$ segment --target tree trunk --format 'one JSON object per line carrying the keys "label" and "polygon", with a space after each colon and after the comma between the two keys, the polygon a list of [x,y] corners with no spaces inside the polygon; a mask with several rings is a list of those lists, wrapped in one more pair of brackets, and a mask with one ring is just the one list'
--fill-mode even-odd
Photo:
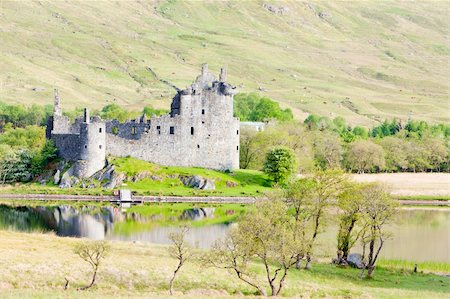
{"label": "tree trunk", "polygon": [[177,267],[174,272],[169,284],[169,291],[170,295],[173,295],[173,284],[177,274],[182,265],[182,261],[181,263],[180,261]]}
{"label": "tree trunk", "polygon": [[302,257],[301,255],[297,255],[296,260],[295,267],[296,269],[300,269],[301,267],[301,263]]}
{"label": "tree trunk", "polygon": [[94,271],[91,283],[87,286],[77,289],[79,290],[86,290],[92,287],[95,283],[97,271],[97,267]]}

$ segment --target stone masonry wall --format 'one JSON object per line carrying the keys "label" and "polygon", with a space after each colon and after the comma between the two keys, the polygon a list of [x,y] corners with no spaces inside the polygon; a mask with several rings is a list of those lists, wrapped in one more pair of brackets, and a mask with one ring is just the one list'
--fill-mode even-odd
{"label": "stone masonry wall", "polygon": [[239,168],[239,120],[233,117],[233,87],[225,82],[226,72],[222,70],[219,81],[204,66],[201,74],[191,86],[181,91],[174,97],[169,114],[147,120],[145,116],[138,119],[122,123],[115,120],[105,122],[96,117],[90,118],[86,109],[84,118],[79,118],[72,125],[67,117],[63,116],[55,96],[55,111],[51,136],[59,150],[60,156],[67,160],[78,161],[77,176],[89,176],[103,167],[106,154],[119,157],[129,156],[163,165],[174,166],[194,166],[224,170],[229,170]]}

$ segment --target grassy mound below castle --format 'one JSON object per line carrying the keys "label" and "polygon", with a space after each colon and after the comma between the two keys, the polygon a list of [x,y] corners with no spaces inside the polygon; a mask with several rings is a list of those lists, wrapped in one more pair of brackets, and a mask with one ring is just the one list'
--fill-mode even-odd
{"label": "grassy mound below castle", "polygon": [[[61,188],[53,183],[52,175],[46,184],[36,182],[23,184],[9,185],[0,188],[0,193],[21,193],[58,194],[89,195],[111,195],[113,190],[122,189],[129,189],[137,195],[182,196],[252,196],[257,197],[262,195],[266,191],[270,189],[270,182],[263,172],[252,170],[235,170],[232,172],[226,172],[194,167],[176,167],[162,166],[130,157],[122,158],[111,158],[110,163],[114,166],[115,172],[124,178],[121,184],[112,189],[103,188],[104,182],[93,179],[82,180],[71,188]],[[214,182],[215,186],[215,190],[202,190],[193,188],[183,184],[182,179],[190,176],[199,176]]]}

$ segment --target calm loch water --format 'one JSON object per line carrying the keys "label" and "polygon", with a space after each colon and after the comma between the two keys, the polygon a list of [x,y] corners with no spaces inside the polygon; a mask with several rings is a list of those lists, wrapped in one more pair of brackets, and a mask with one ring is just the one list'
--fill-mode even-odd
{"label": "calm loch water", "polygon": [[[86,237],[93,239],[102,239],[147,242],[165,244],[169,244],[168,233],[177,228],[169,225],[162,226],[159,216],[143,218],[138,215],[127,213],[113,207],[76,207],[68,206],[36,207],[27,206],[15,207],[0,204],[0,229],[23,231],[53,231],[60,236]],[[393,234],[392,238],[388,240],[382,253],[382,257],[390,259],[403,259],[417,261],[429,261],[450,262],[450,209],[430,209],[426,208],[414,209],[403,209],[399,210],[395,224],[390,225],[390,230]],[[224,237],[231,226],[222,223],[222,225],[193,226],[187,239],[192,243],[201,248],[208,248],[216,240]],[[318,238],[317,254],[333,257],[335,255],[336,237],[336,223],[330,222]],[[356,247],[354,251],[360,251]]]}

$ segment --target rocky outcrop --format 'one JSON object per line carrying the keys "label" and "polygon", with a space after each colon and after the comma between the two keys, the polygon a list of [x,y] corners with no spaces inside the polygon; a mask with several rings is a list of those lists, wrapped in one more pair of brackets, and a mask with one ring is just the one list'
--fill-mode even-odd
{"label": "rocky outcrop", "polygon": [[115,170],[111,172],[110,180],[102,186],[105,188],[112,189],[116,187],[117,186],[121,186],[123,182],[124,182],[126,178],[125,174],[117,172]]}
{"label": "rocky outcrop", "polygon": [[209,207],[205,207],[203,208],[196,208],[184,210],[180,217],[180,220],[192,220],[196,221],[201,220],[206,218],[210,218],[214,217],[215,208]]}
{"label": "rocky outcrop", "polygon": [[356,268],[361,269],[364,267],[362,257],[362,255],[357,253],[351,253],[353,254],[349,254],[347,258],[347,263],[351,266]]}
{"label": "rocky outcrop", "polygon": [[54,184],[57,185],[58,185],[61,179],[61,172],[58,168],[54,176]]}
{"label": "rocky outcrop", "polygon": [[79,182],[79,179],[74,176],[73,177],[74,171],[74,167],[72,166],[62,175],[59,186],[61,188],[70,188],[72,187]]}
{"label": "rocky outcrop", "polygon": [[287,7],[282,6],[278,6],[270,4],[264,3],[263,6],[263,8],[270,12],[274,14],[281,15],[285,15],[289,13],[289,8]]}
{"label": "rocky outcrop", "polygon": [[215,183],[213,180],[206,178],[201,177],[203,176],[196,175],[195,176],[181,177],[180,178],[182,182],[184,185],[195,189],[206,190],[215,190],[216,186],[215,187]]}

